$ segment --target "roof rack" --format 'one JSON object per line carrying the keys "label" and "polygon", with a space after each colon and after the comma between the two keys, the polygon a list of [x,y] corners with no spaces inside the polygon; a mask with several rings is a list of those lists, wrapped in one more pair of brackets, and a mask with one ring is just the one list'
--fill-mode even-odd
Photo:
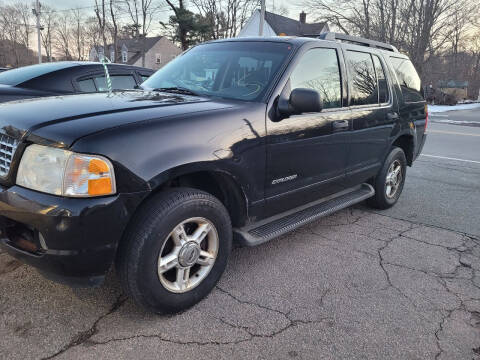
{"label": "roof rack", "polygon": [[314,37],[325,40],[335,41],[337,40],[356,44],[371,47],[377,48],[394,52],[398,52],[398,50],[395,46],[385,43],[360,37],[354,36],[338,33],[331,32],[327,32],[319,35],[306,35],[304,36]]}

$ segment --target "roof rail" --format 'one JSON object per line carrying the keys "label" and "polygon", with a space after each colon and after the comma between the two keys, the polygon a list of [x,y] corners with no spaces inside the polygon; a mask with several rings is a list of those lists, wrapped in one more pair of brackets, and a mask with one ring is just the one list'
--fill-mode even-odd
{"label": "roof rail", "polygon": [[373,47],[394,52],[398,52],[398,50],[395,46],[385,43],[360,37],[354,36],[338,33],[331,32],[327,32],[316,36],[316,37],[320,39],[334,41],[338,40],[361,45],[366,46]]}

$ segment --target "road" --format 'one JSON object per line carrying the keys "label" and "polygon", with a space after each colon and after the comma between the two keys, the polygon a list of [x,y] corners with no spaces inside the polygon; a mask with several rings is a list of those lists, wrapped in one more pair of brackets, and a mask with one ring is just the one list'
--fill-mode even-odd
{"label": "road", "polygon": [[193,308],[176,316],[156,316],[143,312],[124,296],[112,272],[100,289],[73,289],[46,281],[31,268],[17,262],[4,253],[0,253],[0,358],[5,359],[276,359],[480,359],[480,246],[478,204],[480,176],[478,127],[449,125],[432,121],[424,154],[408,172],[406,187],[400,201],[393,209],[377,213],[361,205],[338,213],[256,248],[235,248],[225,275],[209,297]]}
{"label": "road", "polygon": [[403,194],[395,207],[380,213],[398,218],[431,225],[479,236],[480,230],[480,109],[456,111],[431,115],[428,130],[428,137],[422,155],[407,172],[407,177]]}

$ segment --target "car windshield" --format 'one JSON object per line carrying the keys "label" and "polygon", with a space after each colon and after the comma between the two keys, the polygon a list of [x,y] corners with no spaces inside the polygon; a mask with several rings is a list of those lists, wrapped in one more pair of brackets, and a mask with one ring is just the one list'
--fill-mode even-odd
{"label": "car windshield", "polygon": [[280,42],[262,42],[247,41],[243,42],[224,42],[204,44],[195,47],[162,68],[142,84],[142,88],[149,90],[156,89],[168,91],[183,91],[203,95],[242,100],[256,101],[260,99],[268,88],[272,80],[285,60],[292,48],[291,44]]}
{"label": "car windshield", "polygon": [[74,66],[77,64],[65,62],[58,62],[56,63],[47,63],[28,66],[22,67],[15,69],[10,70],[0,73],[0,84],[7,85],[15,86],[25,82],[39,76],[46,74],[50,72],[59,70]]}

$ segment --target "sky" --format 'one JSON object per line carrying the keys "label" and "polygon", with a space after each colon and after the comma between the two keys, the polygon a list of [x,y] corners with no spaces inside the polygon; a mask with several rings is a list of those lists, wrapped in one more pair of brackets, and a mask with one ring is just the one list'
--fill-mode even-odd
{"label": "sky", "polygon": [[[68,9],[82,7],[93,7],[96,1],[92,0],[40,0],[41,3],[47,5],[54,7],[57,9]],[[294,2],[285,0],[266,0],[267,11],[272,5],[277,6],[283,6],[288,9],[288,16],[296,19],[300,10],[299,1],[296,5]],[[171,14],[171,12],[166,9],[161,16],[159,20],[166,21]],[[24,1],[22,0],[4,0],[3,2],[8,3],[6,2]],[[25,2],[33,2],[33,0],[25,0]]]}

